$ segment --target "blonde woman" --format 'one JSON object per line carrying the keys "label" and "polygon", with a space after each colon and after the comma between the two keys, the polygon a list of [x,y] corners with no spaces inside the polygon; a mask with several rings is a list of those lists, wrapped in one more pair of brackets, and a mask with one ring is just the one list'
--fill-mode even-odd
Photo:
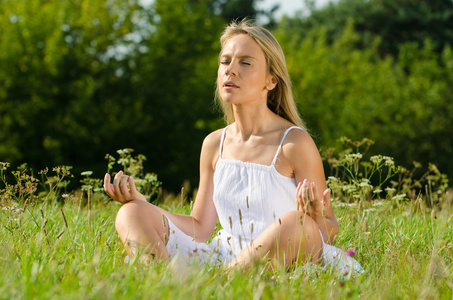
{"label": "blonde woman", "polygon": [[[201,263],[220,262],[229,267],[248,266],[264,258],[274,267],[308,263],[352,265],[357,271],[361,271],[360,265],[337,248],[332,246],[339,231],[339,226],[333,212],[320,156],[316,146],[304,127],[296,109],[284,56],[280,46],[270,32],[247,21],[231,23],[225,30],[221,38],[216,94],[224,111],[228,126],[212,133],[205,138],[201,151],[199,189],[190,215],[182,215],[168,212],[147,202],[135,188],[134,179],[120,172],[115,175],[112,185],[109,173],[105,176],[104,187],[107,194],[117,201],[124,204],[119,210],[115,226],[129,256],[139,255],[146,260],[152,257],[163,259],[178,257],[187,262],[195,260]],[[219,219],[222,228],[209,244],[205,243],[211,236]]]}

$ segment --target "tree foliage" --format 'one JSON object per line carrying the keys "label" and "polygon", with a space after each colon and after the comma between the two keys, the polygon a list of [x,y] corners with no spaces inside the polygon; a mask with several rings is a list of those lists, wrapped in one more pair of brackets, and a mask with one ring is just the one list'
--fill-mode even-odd
{"label": "tree foliage", "polygon": [[336,3],[331,3],[323,8],[317,9],[312,4],[309,17],[297,17],[288,19],[285,23],[285,28],[295,30],[299,37],[304,37],[311,29],[325,27],[327,40],[331,43],[339,38],[349,19],[354,19],[354,30],[358,33],[360,38],[356,41],[356,46],[363,49],[368,48],[376,37],[381,37],[381,42],[378,49],[381,55],[398,55],[399,45],[409,42],[416,42],[420,47],[428,37],[432,41],[434,50],[440,53],[446,44],[453,44],[453,1],[449,0],[341,0]]}
{"label": "tree foliage", "polygon": [[[77,171],[90,170],[102,172],[105,164],[102,159],[105,154],[127,146],[149,154],[149,163],[164,177],[169,187],[179,186],[184,179],[197,176],[197,159],[202,139],[213,127],[218,117],[212,107],[216,60],[219,47],[217,41],[223,23],[220,18],[210,13],[205,1],[174,0],[168,1],[156,0],[151,10],[146,10],[136,1],[73,1],[57,2],[40,0],[28,1],[2,1],[0,53],[0,141],[0,156],[2,160],[16,162],[26,161],[38,169],[48,165],[73,164]],[[170,174],[176,178],[172,185]]]}
{"label": "tree foliage", "polygon": [[413,161],[430,162],[437,163],[443,171],[453,175],[450,158],[453,154],[453,137],[449,132],[453,125],[453,103],[451,98],[453,94],[453,54],[450,46],[445,46],[440,57],[436,52],[431,41],[426,40],[421,50],[415,42],[401,44],[398,58],[389,57],[381,58],[379,51],[380,40],[376,39],[371,48],[360,50],[354,47],[360,36],[353,30],[354,26],[351,21],[345,28],[343,34],[330,45],[324,28],[312,30],[300,45],[292,31],[279,30],[278,37],[287,55],[287,61],[303,116],[320,144],[325,147],[332,146],[342,135],[358,139],[366,137],[376,141],[375,150],[379,153],[392,156],[401,164],[411,166]]}

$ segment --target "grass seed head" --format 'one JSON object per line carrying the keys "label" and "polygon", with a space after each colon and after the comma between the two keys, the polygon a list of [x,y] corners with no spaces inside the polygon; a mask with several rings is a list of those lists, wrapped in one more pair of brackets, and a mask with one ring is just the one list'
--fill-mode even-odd
{"label": "grass seed head", "polygon": [[167,228],[166,227],[165,217],[163,213],[161,216],[162,216],[162,220],[163,228]]}

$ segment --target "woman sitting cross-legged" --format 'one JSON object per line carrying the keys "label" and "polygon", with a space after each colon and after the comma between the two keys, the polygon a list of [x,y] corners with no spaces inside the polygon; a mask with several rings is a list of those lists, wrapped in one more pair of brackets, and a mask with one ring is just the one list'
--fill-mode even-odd
{"label": "woman sitting cross-legged", "polygon": [[[319,152],[311,137],[306,131],[296,109],[283,51],[270,32],[247,21],[233,23],[226,28],[221,38],[216,94],[224,111],[228,126],[209,134],[203,142],[200,160],[200,180],[198,192],[190,215],[182,215],[169,212],[151,204],[135,188],[134,179],[120,172],[115,175],[112,185],[109,173],[105,176],[104,187],[107,194],[122,204],[116,219],[116,228],[129,256],[140,254],[142,259],[171,259],[177,255],[188,263],[195,259],[202,263],[221,263],[228,267],[248,266],[265,257],[273,268],[283,265],[314,263],[322,265],[351,266],[356,272],[362,272],[361,265],[333,245],[340,229],[334,214]],[[209,244],[205,243],[211,236],[219,219],[222,228]]]}

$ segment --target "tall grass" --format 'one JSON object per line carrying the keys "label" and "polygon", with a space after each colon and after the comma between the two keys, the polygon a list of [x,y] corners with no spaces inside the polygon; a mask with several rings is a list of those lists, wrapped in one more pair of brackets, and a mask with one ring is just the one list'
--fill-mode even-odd
{"label": "tall grass", "polygon": [[[357,249],[357,258],[367,271],[366,276],[342,279],[338,271],[321,270],[310,274],[293,275],[280,272],[275,277],[259,266],[246,271],[238,271],[232,275],[227,274],[222,268],[211,266],[200,268],[193,267],[183,274],[175,274],[168,263],[158,263],[148,266],[124,262],[125,253],[114,229],[114,217],[119,206],[115,203],[95,204],[89,209],[76,202],[67,203],[62,207],[54,202],[46,205],[28,205],[24,212],[12,207],[4,207],[1,214],[0,271],[0,297],[5,299],[30,298],[52,299],[57,298],[174,298],[227,299],[250,298],[341,298],[345,297],[362,298],[435,298],[452,299],[453,254],[452,250],[453,232],[451,228],[452,216],[444,213],[435,218],[407,205],[394,209],[385,202],[381,205],[372,205],[359,214],[354,206],[337,206],[336,212],[341,229],[336,245],[344,249],[353,247]],[[62,212],[67,220],[67,228]]]}
{"label": "tall grass", "polygon": [[[366,274],[358,277],[344,277],[338,270],[320,269],[307,273],[286,273],[284,269],[271,274],[261,264],[246,270],[236,270],[232,275],[219,266],[190,267],[186,271],[177,273],[173,262],[156,262],[147,266],[133,260],[129,263],[123,262],[126,254],[114,228],[114,219],[120,205],[108,200],[94,184],[99,184],[98,180],[83,179],[83,191],[67,193],[64,189],[67,169],[61,168],[55,171],[57,175],[36,180],[24,170],[18,176],[20,183],[12,184],[5,183],[0,195],[0,299],[84,299],[88,298],[207,299],[363,298],[368,299],[406,298],[453,299],[453,232],[451,228],[453,196],[441,182],[442,176],[424,175],[427,179],[426,194],[416,193],[408,189],[408,184],[414,187],[414,179],[398,190],[374,193],[381,185],[370,188],[373,177],[363,185],[363,176],[357,179],[344,177],[336,168],[333,204],[341,229],[335,246],[343,249],[354,248],[358,251],[356,258],[366,270]],[[189,213],[192,207],[182,195],[166,199],[161,205],[172,212]],[[153,177],[154,183],[152,193],[156,193],[157,179]],[[355,169],[360,163],[354,160],[351,165]],[[38,184],[47,186],[39,193]],[[351,193],[351,186],[356,187],[356,193]],[[3,164],[0,180],[6,169]]]}

